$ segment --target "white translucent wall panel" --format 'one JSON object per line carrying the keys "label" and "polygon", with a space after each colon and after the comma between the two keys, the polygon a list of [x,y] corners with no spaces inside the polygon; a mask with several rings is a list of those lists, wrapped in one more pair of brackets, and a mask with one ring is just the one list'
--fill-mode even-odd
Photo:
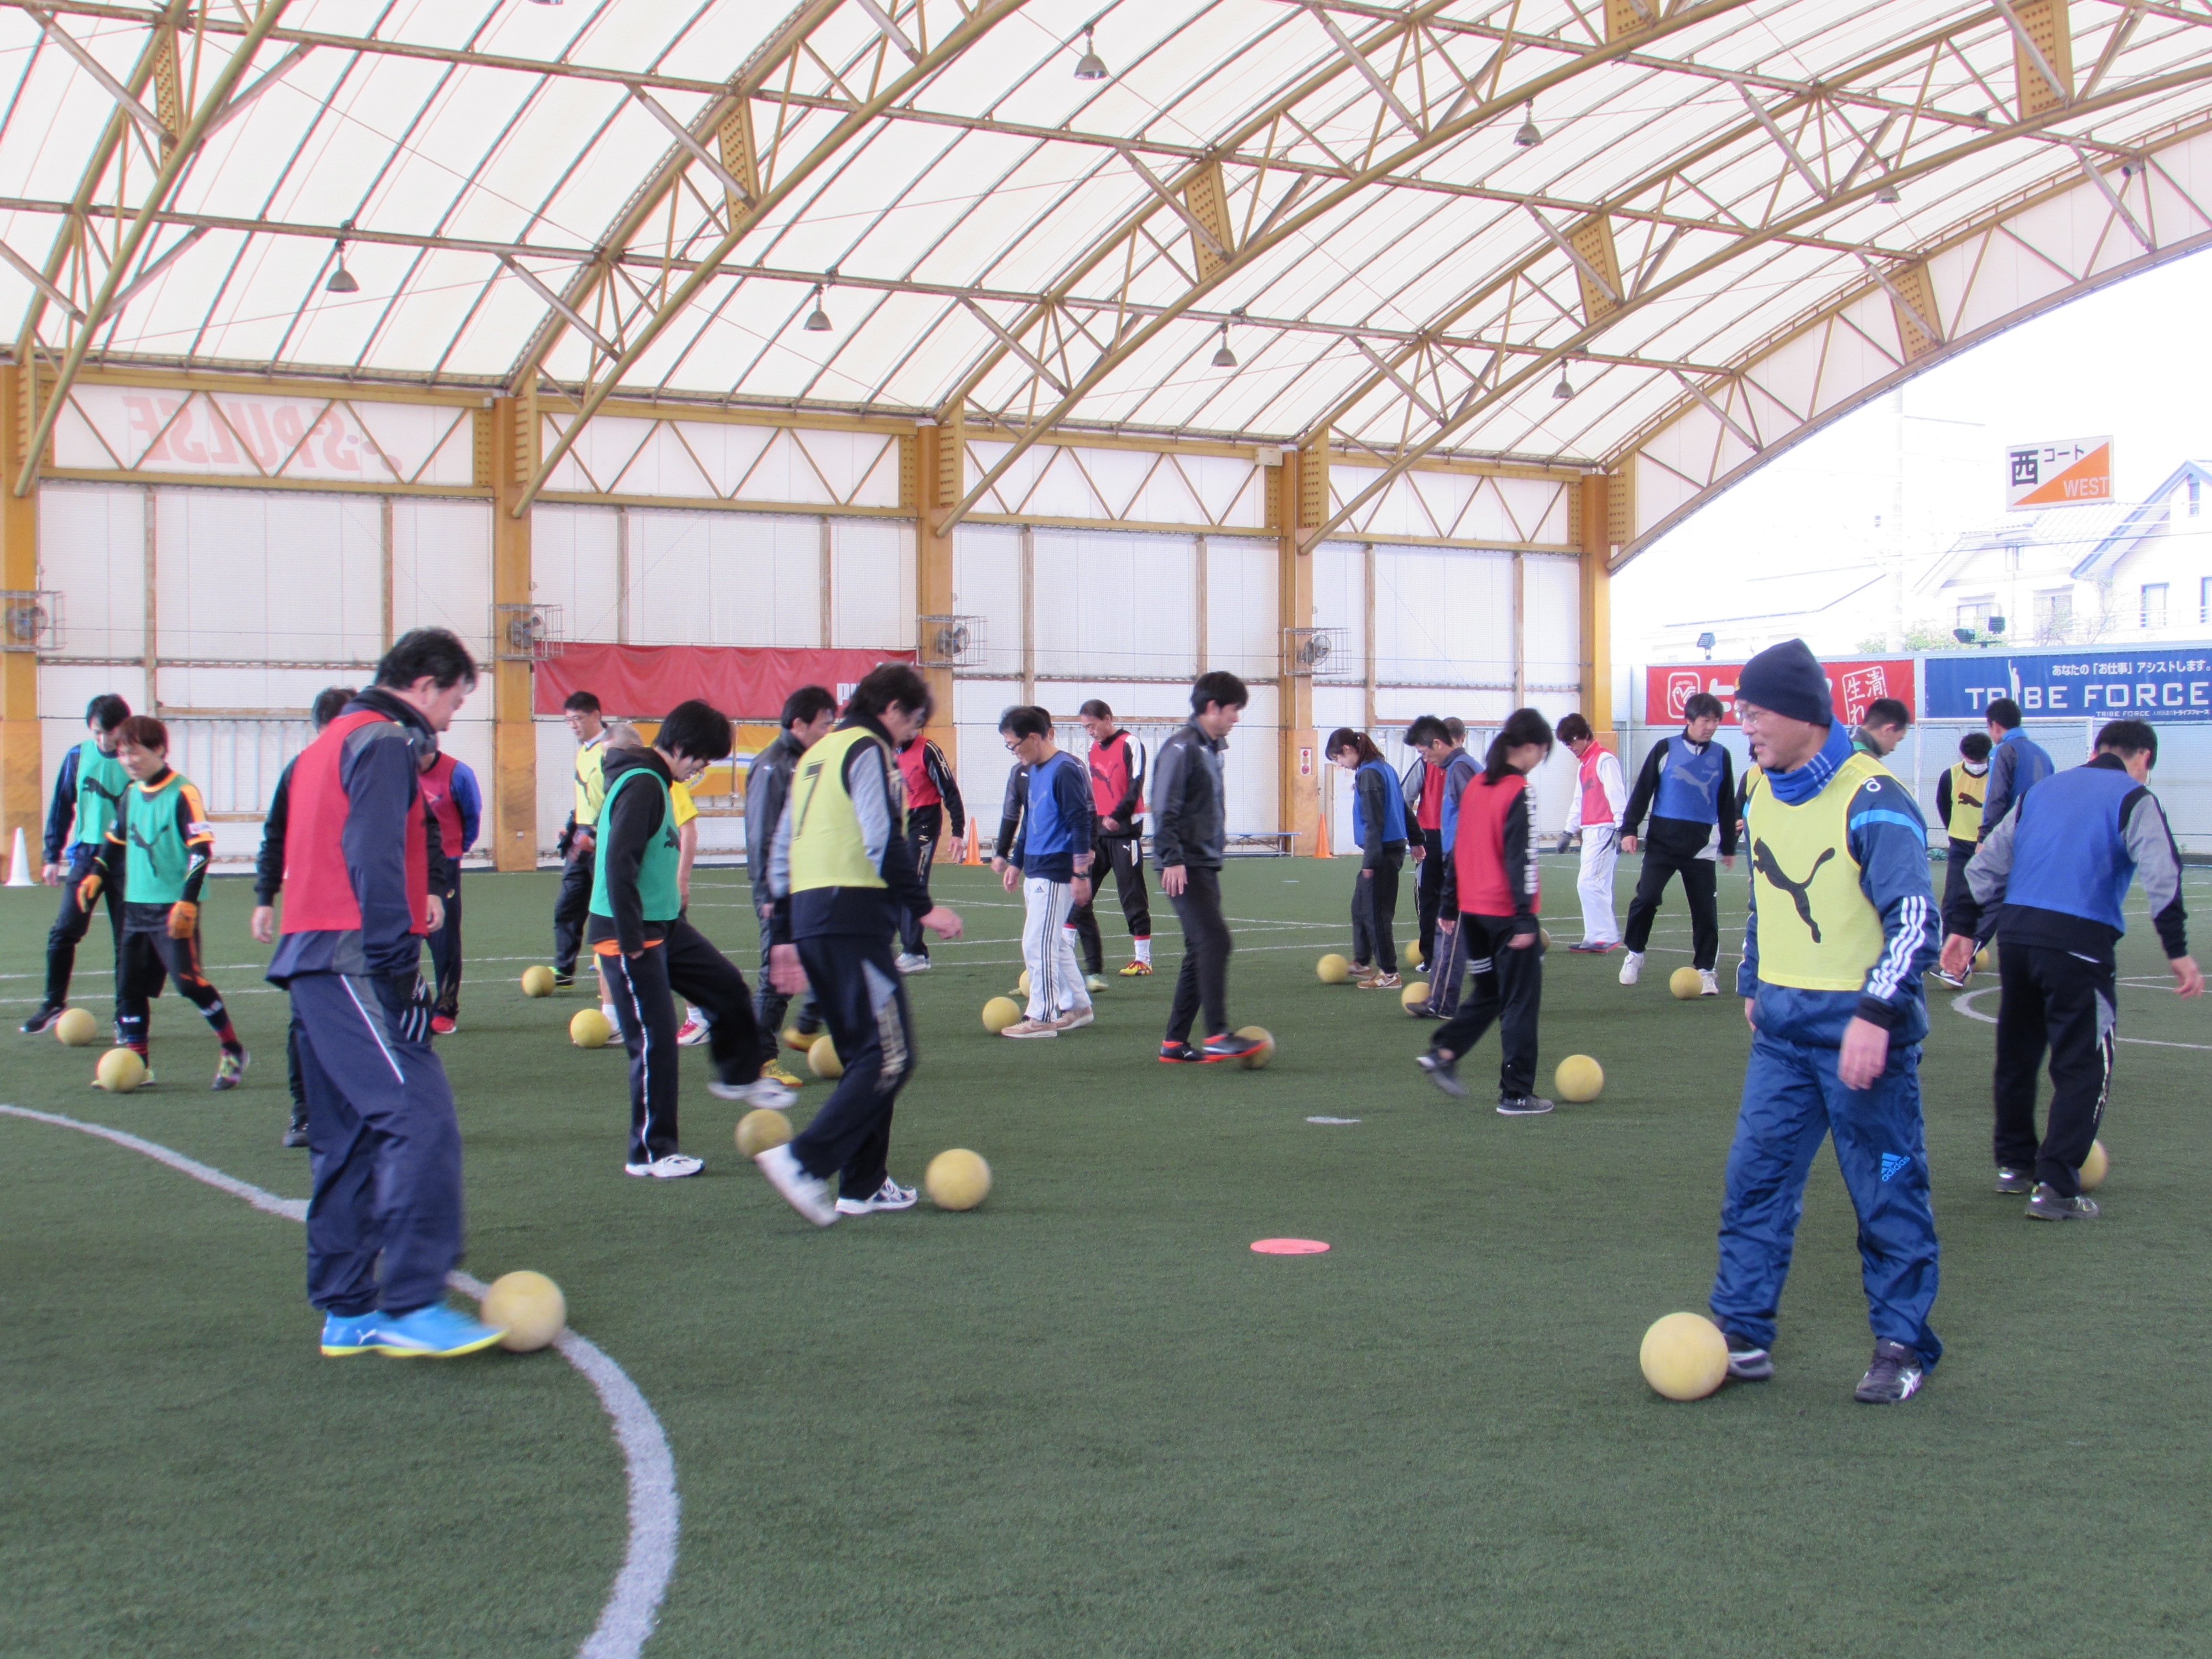
{"label": "white translucent wall panel", "polygon": [[458,634],[481,664],[491,656],[491,504],[483,501],[398,496],[392,502],[392,636],[418,627],[441,627]]}
{"label": "white translucent wall panel", "polygon": [[146,591],[145,492],[136,487],[46,483],[38,491],[40,586],[62,594],[62,656],[138,658],[143,650]]}
{"label": "white translucent wall panel", "polygon": [[1196,544],[1191,538],[1040,529],[1033,532],[1033,599],[1036,672],[1059,675],[1194,677],[1198,651],[1195,595]]}
{"label": "white translucent wall panel", "polygon": [[375,497],[242,490],[162,489],[155,492],[156,611],[154,631],[160,658],[284,659],[372,664],[382,653],[385,593],[380,504]]}
{"label": "white translucent wall panel", "polygon": [[952,714],[957,730],[958,755],[956,769],[967,811],[979,821],[979,834],[987,842],[994,836],[1012,760],[996,728],[1003,709],[1022,701],[1019,680],[956,680]]}
{"label": "white translucent wall panel", "polygon": [[983,672],[1018,674],[1021,669],[1024,611],[1020,532],[1012,527],[962,526],[955,532],[953,613],[983,619],[984,645],[963,668]]}
{"label": "white translucent wall panel", "polygon": [[1512,682],[1512,555],[1420,548],[1377,547],[1375,552],[1375,629],[1376,673],[1378,682],[1426,685]]}
{"label": "white translucent wall panel", "polygon": [[632,642],[817,647],[823,643],[822,521],[818,519],[731,513],[633,509],[629,511],[629,637]]}
{"label": "white translucent wall panel", "polygon": [[1546,706],[1534,696],[1534,688],[1579,687],[1581,674],[1581,592],[1579,563],[1575,559],[1530,555],[1523,558],[1525,682],[1532,689],[1531,703]]}
{"label": "white translucent wall panel", "polygon": [[1316,675],[1317,683],[1332,680],[1363,680],[1365,673],[1364,650],[1366,605],[1364,548],[1355,543],[1322,543],[1311,554],[1314,613],[1310,627],[1340,630],[1332,641],[1332,653]]}
{"label": "white translucent wall panel", "polygon": [[[1336,769],[1328,767],[1322,755],[1315,757],[1320,796],[1327,813],[1332,851],[1341,854],[1353,848],[1350,779]],[[1340,726],[1358,729],[1364,725],[1364,688],[1316,684],[1313,692],[1314,719],[1318,744],[1325,744],[1329,734]]]}
{"label": "white translucent wall panel", "polygon": [[532,603],[560,607],[562,636],[580,641],[619,641],[620,591],[618,537],[622,517],[615,509],[538,504],[532,511]]}
{"label": "white translucent wall panel", "polygon": [[[1549,759],[1530,775],[1533,822],[1544,844],[1554,842],[1571,806],[1578,777],[1578,762],[1564,744],[1555,744]],[[1528,702],[1556,726],[1560,716],[1577,709],[1581,699],[1577,692],[1532,692]],[[1547,896],[1556,902],[1550,908],[1559,915],[1560,903],[1571,909],[1574,901],[1571,882],[1560,884],[1558,891]]]}
{"label": "white translucent wall panel", "polygon": [[[88,735],[82,713],[93,696],[111,693],[123,696],[135,712],[143,712],[148,707],[144,675],[139,666],[42,665],[37,672],[43,770],[41,776],[40,816],[51,797],[52,781],[67,750]],[[37,854],[38,826],[26,825],[34,857]]]}
{"label": "white translucent wall panel", "polygon": [[910,525],[870,520],[831,520],[832,645],[837,647],[885,650],[914,649],[916,643],[915,532]]}
{"label": "white translucent wall panel", "polygon": [[1232,835],[1273,832],[1280,823],[1278,783],[1279,770],[1279,698],[1275,687],[1251,687],[1250,701],[1231,738],[1229,751],[1223,757],[1226,828]]}
{"label": "white translucent wall panel", "polygon": [[[1096,697],[1114,710],[1116,720],[1127,726],[1160,727],[1170,732],[1188,722],[1189,713],[1188,681],[1130,683],[1039,680],[1036,689],[1036,700],[1052,713],[1060,725],[1080,732],[1077,712],[1084,702]],[[1087,736],[1079,746],[1079,751],[1088,749]]]}
{"label": "white translucent wall panel", "polygon": [[574,771],[578,744],[564,722],[557,718],[540,716],[535,721],[537,765],[537,840],[539,856],[552,855],[563,826],[574,805]]}
{"label": "white translucent wall panel", "polygon": [[304,716],[319,692],[328,686],[360,687],[374,677],[366,665],[338,669],[276,669],[243,665],[235,666],[180,667],[165,665],[157,668],[155,688],[162,708],[232,709],[294,713]]}
{"label": "white translucent wall panel", "polygon": [[1247,678],[1274,676],[1279,667],[1278,574],[1280,555],[1277,543],[1255,539],[1219,537],[1209,538],[1206,547],[1206,638],[1203,668],[1224,669]]}

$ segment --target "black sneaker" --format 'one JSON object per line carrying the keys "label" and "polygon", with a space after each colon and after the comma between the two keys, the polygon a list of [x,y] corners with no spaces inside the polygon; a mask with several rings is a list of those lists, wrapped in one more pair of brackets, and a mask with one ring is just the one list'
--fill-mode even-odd
{"label": "black sneaker", "polygon": [[573,988],[575,980],[573,973],[563,974],[556,971],[551,982],[555,990],[565,990]]}
{"label": "black sneaker", "polygon": [[2000,1194],[2021,1195],[2032,1194],[2036,1185],[2032,1171],[2000,1166],[1996,1172],[1995,1191]]}
{"label": "black sneaker", "polygon": [[1501,1097],[1496,1109],[1499,1115],[1540,1115],[1552,1112],[1554,1103],[1550,1099],[1534,1097]]}
{"label": "black sneaker", "polygon": [[1729,1352],[1728,1376],[1731,1380],[1745,1382],[1761,1382],[1771,1379],[1774,1375],[1774,1365],[1769,1351],[1740,1334],[1723,1328]]}
{"label": "black sneaker", "polygon": [[1925,1374],[1920,1354],[1911,1346],[1887,1340],[1877,1340],[1870,1365],[1854,1391],[1854,1399],[1862,1403],[1899,1404],[1912,1396],[1922,1386]]}
{"label": "black sneaker", "polygon": [[20,1030],[25,1035],[38,1035],[47,1030],[65,1010],[65,1006],[54,1005],[41,1006],[20,1025]]}
{"label": "black sneaker", "polygon": [[1415,1063],[1440,1091],[1455,1098],[1464,1098],[1468,1091],[1465,1084],[1456,1077],[1455,1060],[1445,1058],[1433,1049],[1415,1056]]}
{"label": "black sneaker", "polygon": [[281,1145],[287,1148],[306,1148],[309,1144],[307,1124],[304,1120],[295,1120],[288,1127],[282,1137]]}
{"label": "black sneaker", "polygon": [[1260,1041],[1229,1033],[1223,1033],[1208,1038],[1199,1050],[1199,1056],[1204,1062],[1212,1063],[1237,1059],[1259,1050],[1262,1046]]}
{"label": "black sneaker", "polygon": [[1163,1041],[1158,1059],[1163,1063],[1201,1063],[1205,1057],[1198,1048],[1186,1042]]}
{"label": "black sneaker", "polygon": [[2038,1183],[2025,1211],[2030,1218],[2054,1221],[2096,1218],[2100,1213],[2099,1205],[2082,1194],[2063,1198],[2047,1183]]}

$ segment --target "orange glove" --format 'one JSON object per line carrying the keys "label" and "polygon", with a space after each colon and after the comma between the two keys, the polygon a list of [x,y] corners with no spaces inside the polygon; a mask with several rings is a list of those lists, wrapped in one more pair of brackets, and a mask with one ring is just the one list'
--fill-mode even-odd
{"label": "orange glove", "polygon": [[167,932],[172,939],[183,939],[193,937],[197,931],[198,920],[198,906],[190,901],[178,901],[170,907],[167,917]]}
{"label": "orange glove", "polygon": [[86,874],[76,885],[77,901],[81,908],[88,912],[91,910],[103,886],[102,878],[95,872]]}

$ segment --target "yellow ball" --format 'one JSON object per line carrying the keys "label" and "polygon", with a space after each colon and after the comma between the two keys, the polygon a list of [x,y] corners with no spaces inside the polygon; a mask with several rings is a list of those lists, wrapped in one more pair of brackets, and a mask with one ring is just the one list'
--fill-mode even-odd
{"label": "yellow ball", "polygon": [[71,1008],[65,1011],[54,1023],[53,1029],[58,1040],[65,1046],[75,1047],[87,1046],[94,1042],[98,1033],[97,1021],[88,1010]]}
{"label": "yellow ball", "polygon": [[1726,1340],[1717,1326],[1704,1315],[1681,1311],[1661,1317],[1644,1333],[1638,1359],[1644,1377],[1656,1392],[1672,1401],[1703,1399],[1716,1390],[1726,1377],[1729,1357]]}
{"label": "yellow ball", "polygon": [[534,1352],[550,1345],[565,1328],[566,1307],[564,1294],[551,1279],[535,1271],[521,1270],[503,1274],[490,1285],[480,1306],[483,1322],[503,1328],[502,1346],[517,1352]]}
{"label": "yellow ball", "polygon": [[1426,1003],[1431,993],[1430,982],[1424,981],[1415,981],[1403,986],[1401,997],[1401,1006],[1409,1014],[1417,1007]]}
{"label": "yellow ball", "polygon": [[780,1036],[785,1048],[802,1054],[811,1049],[820,1033],[808,1035],[794,1026],[785,1028]]}
{"label": "yellow ball", "polygon": [[1255,1025],[1238,1029],[1236,1036],[1256,1041],[1261,1044],[1259,1048],[1238,1057],[1238,1064],[1247,1069],[1257,1069],[1268,1065],[1275,1054],[1275,1041],[1267,1029]]}
{"label": "yellow ball", "polygon": [[1403,946],[1401,952],[1403,965],[1407,968],[1419,968],[1422,959],[1418,940],[1409,940]]}
{"label": "yellow ball", "polygon": [[1316,970],[1320,981],[1325,984],[1342,984],[1349,981],[1351,975],[1350,963],[1345,957],[1337,953],[1328,953],[1319,959]]}
{"label": "yellow ball", "polygon": [[2083,1191],[2094,1190],[2103,1183],[2109,1171],[2109,1157],[2100,1140],[2094,1141],[2087,1158],[2078,1171],[2078,1184]]}
{"label": "yellow ball", "polygon": [[1973,957],[1973,966],[1979,970],[1988,971],[1995,969],[1996,962],[1993,949],[1985,945]]}
{"label": "yellow ball", "polygon": [[782,1112],[771,1109],[756,1109],[744,1115],[738,1121],[735,1131],[736,1146],[745,1157],[753,1158],[773,1147],[787,1143],[792,1139],[793,1130],[789,1121]]}
{"label": "yellow ball", "polygon": [[607,1044],[613,1034],[613,1027],[599,1008],[586,1008],[578,1011],[572,1018],[568,1028],[572,1043],[582,1048],[597,1048]]}
{"label": "yellow ball", "polygon": [[1022,1006],[1011,998],[998,995],[988,1000],[981,1012],[981,1022],[987,1031],[996,1034],[1021,1019],[1023,1013]]}
{"label": "yellow ball", "polygon": [[1674,970],[1668,981],[1669,989],[1674,996],[1681,1000],[1693,1000],[1700,994],[1701,982],[1698,971],[1692,967],[1685,966]]}
{"label": "yellow ball", "polygon": [[1540,927],[1536,948],[1540,955],[1547,953],[1553,944],[1553,939],[1547,929]]}
{"label": "yellow ball", "polygon": [[988,1164],[977,1154],[962,1148],[944,1151],[931,1160],[925,1175],[925,1186],[933,1203],[941,1208],[957,1212],[973,1209],[981,1203],[991,1189],[992,1177]]}
{"label": "yellow ball", "polygon": [[807,1061],[810,1068],[817,1077],[832,1080],[842,1075],[844,1068],[843,1064],[835,1048],[833,1039],[825,1032],[815,1039],[808,1050]]}
{"label": "yellow ball", "polygon": [[520,977],[520,987],[525,995],[532,998],[550,997],[555,988],[555,976],[550,968],[544,965],[534,965],[525,969]]}
{"label": "yellow ball", "polygon": [[1032,994],[1031,977],[1028,969],[1024,968],[1018,977],[1018,989],[1020,995],[1025,998]]}
{"label": "yellow ball", "polygon": [[116,1047],[102,1055],[96,1066],[96,1082],[99,1086],[112,1092],[126,1093],[135,1090],[145,1079],[147,1067],[135,1050],[124,1047]]}
{"label": "yellow ball", "polygon": [[1560,1061],[1555,1072],[1555,1094],[1570,1103],[1583,1103],[1595,1099],[1601,1091],[1604,1081],[1602,1068],[1595,1060],[1587,1055],[1577,1054],[1566,1057]]}

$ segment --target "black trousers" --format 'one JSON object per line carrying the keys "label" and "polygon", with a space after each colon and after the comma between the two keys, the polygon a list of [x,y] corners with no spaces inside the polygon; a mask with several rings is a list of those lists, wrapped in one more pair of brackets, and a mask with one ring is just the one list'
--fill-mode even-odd
{"label": "black trousers", "polygon": [[167,933],[140,930],[125,933],[118,975],[115,1025],[118,1042],[143,1049],[149,1042],[150,1000],[159,995],[166,978],[174,982],[180,994],[192,1003],[227,1048],[237,1042],[224,1003],[202,969],[198,934],[182,939],[170,938]]}
{"label": "black trousers", "polygon": [[291,1011],[286,1041],[288,1089],[291,1103],[291,1126],[296,1127],[306,1127],[308,1107],[301,1052],[303,1027],[298,1007],[295,1003]]}
{"label": "black trousers", "polygon": [[1709,972],[1716,967],[1719,939],[1717,906],[1717,861],[1697,856],[1680,858],[1657,850],[1646,839],[1638,885],[1628,912],[1623,939],[1628,951],[1644,953],[1668,879],[1679,872],[1692,922],[1694,967]]}
{"label": "black trousers", "polygon": [[808,1173],[822,1179],[836,1174],[844,1197],[871,1197],[886,1180],[888,1146],[896,1097],[913,1073],[915,1060],[912,1018],[902,979],[891,957],[888,940],[836,934],[800,939],[796,945],[816,1006],[823,1017],[845,1070],[813,1121],[790,1143],[793,1154]]}
{"label": "black trousers", "polygon": [[459,987],[462,976],[462,901],[460,885],[458,879],[453,890],[443,897],[444,921],[441,928],[428,936],[426,941],[433,961],[435,980],[434,1013],[450,1018],[457,1017]]}
{"label": "black trousers", "polygon": [[[918,876],[925,891],[928,886],[935,851],[943,834],[943,807],[939,804],[911,809],[907,815],[906,838],[912,851]],[[902,910],[899,926],[902,949],[908,954],[928,957],[927,936],[911,910]]]}
{"label": "black trousers", "polygon": [[[90,928],[94,913],[79,904],[77,885],[92,866],[97,849],[82,845],[67,850],[59,909],[47,939],[45,1006],[62,1008],[67,1002],[77,947]],[[118,973],[123,956],[123,899],[114,884],[106,884],[94,900],[94,908],[106,902]]]}
{"label": "black trousers", "polygon": [[1942,901],[1943,915],[1948,917],[1957,899],[1967,890],[1966,869],[1978,848],[1978,842],[1948,838],[1948,853]]}
{"label": "black trousers", "polygon": [[1417,908],[1419,951],[1423,964],[1431,966],[1436,963],[1436,943],[1444,878],[1443,851],[1441,830],[1420,829],[1419,832],[1425,852],[1417,875]]}
{"label": "black trousers", "polygon": [[572,856],[564,865],[554,914],[554,970],[557,977],[573,976],[582,943],[595,872],[595,849]]}
{"label": "black trousers", "polygon": [[[794,998],[775,988],[770,972],[770,939],[765,922],[760,929],[758,968],[754,1004],[758,1046],[763,1066],[778,1057],[785,1018]],[[801,1012],[796,1023],[801,1030],[817,1030],[821,1024],[809,993],[799,998]]]}
{"label": "black trousers", "polygon": [[1140,836],[1100,836],[1094,843],[1091,900],[1073,910],[1069,921],[1077,932],[1085,973],[1100,974],[1103,966],[1103,940],[1095,915],[1095,906],[1107,873],[1112,873],[1124,917],[1132,939],[1149,939],[1152,930],[1144,872]]}
{"label": "black trousers", "polygon": [[1395,933],[1395,910],[1405,854],[1402,846],[1394,852],[1385,848],[1376,866],[1364,868],[1355,876],[1352,908],[1355,962],[1373,963],[1382,973],[1395,973],[1399,966]]}
{"label": "black trousers", "polygon": [[1206,1037],[1222,1035],[1230,1030],[1226,1008],[1226,975],[1233,942],[1222,910],[1218,870],[1187,865],[1184,892],[1170,897],[1183,931],[1185,951],[1176,983],[1165,1036],[1170,1042],[1187,1042],[1202,1009]]}
{"label": "black trousers", "polygon": [[1447,1021],[1454,1018],[1459,1012],[1468,968],[1468,935],[1464,928],[1443,929],[1441,915],[1433,954],[1426,964],[1430,977],[1429,1011]]}
{"label": "black trousers", "polygon": [[[2108,1096],[2115,1055],[2117,1021],[2115,966],[2092,963],[2062,950],[2000,942],[1998,954],[2001,991],[1994,1083],[1994,1155],[2000,1167],[2034,1170],[2036,1178],[2066,1197],[2079,1193],[2078,1172],[2097,1135]],[[2053,1091],[2045,1133],[2039,1139],[2035,1129],[2038,1079],[2047,1051]]]}
{"label": "black trousers", "polygon": [[617,951],[597,957],[606,975],[629,1066],[631,1120],[627,1162],[647,1164],[678,1150],[678,994],[685,998],[708,1015],[710,1053],[719,1080],[744,1084],[758,1077],[760,1048],[749,989],[738,969],[693,926],[681,916],[669,924],[666,936],[631,959]]}
{"label": "black trousers", "polygon": [[1431,1045],[1462,1060],[1494,1023],[1498,1024],[1504,1048],[1498,1079],[1501,1098],[1533,1095],[1538,1060],[1538,1029],[1541,995],[1541,955],[1534,938],[1523,948],[1512,948],[1513,918],[1462,914],[1458,924],[1472,976],[1457,1015],[1437,1030]]}

